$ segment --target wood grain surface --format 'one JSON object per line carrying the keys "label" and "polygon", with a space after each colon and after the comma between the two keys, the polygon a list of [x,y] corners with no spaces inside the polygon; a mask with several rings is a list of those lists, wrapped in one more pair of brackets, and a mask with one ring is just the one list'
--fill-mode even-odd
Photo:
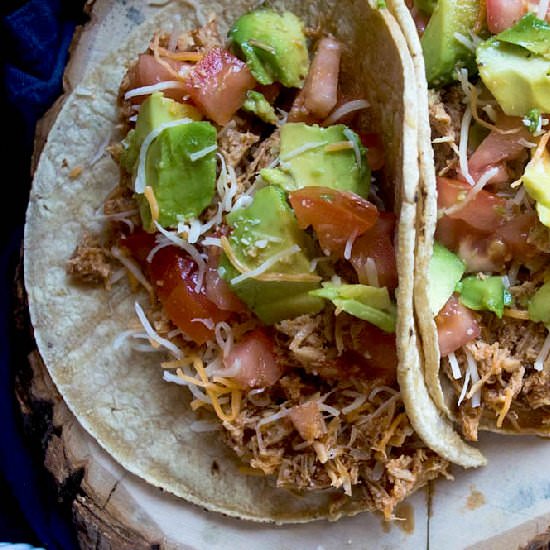
{"label": "wood grain surface", "polygon": [[[236,548],[329,550],[342,548],[459,549],[463,548],[515,550],[519,548],[538,550],[550,547],[550,492],[544,497],[537,495],[525,508],[510,506],[505,510],[490,490],[491,486],[499,483],[502,472],[489,466],[484,474],[456,472],[456,482],[436,484],[432,492],[420,491],[399,511],[408,521],[385,526],[377,516],[367,515],[342,520],[333,524],[325,522],[283,527],[259,525],[228,518],[204,511],[147,484],[124,470],[87,434],[67,408],[51,380],[38,352],[32,345],[32,329],[28,319],[22,277],[18,276],[15,290],[20,305],[16,310],[16,323],[28,344],[27,359],[17,366],[16,392],[28,434],[39,445],[45,467],[50,473],[59,500],[71,509],[79,543],[82,549],[215,549]],[[70,93],[92,66],[97,63],[149,14],[160,8],[142,0],[89,0],[85,6],[91,21],[76,32],[64,81],[65,94]],[[550,443],[547,450],[537,442],[534,451],[523,443],[515,444],[510,452],[514,460],[524,456],[547,471],[550,460]],[[35,163],[47,138],[48,131],[64,101],[62,96],[37,127],[34,159]],[[489,439],[485,446],[497,458],[502,444]],[[503,485],[513,502],[514,482],[509,480]],[[518,476],[520,485],[529,479],[529,470],[522,471],[520,466]]]}

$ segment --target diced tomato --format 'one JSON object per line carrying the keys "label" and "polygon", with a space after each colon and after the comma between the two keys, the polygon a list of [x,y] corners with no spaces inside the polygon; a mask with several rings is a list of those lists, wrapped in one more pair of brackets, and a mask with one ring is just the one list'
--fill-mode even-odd
{"label": "diced tomato", "polygon": [[281,85],[279,82],[275,82],[269,85],[263,85],[257,84],[255,89],[259,92],[263,94],[267,101],[272,104],[276,100],[279,95],[281,91]]}
{"label": "diced tomato", "polygon": [[393,244],[393,238],[395,222],[395,214],[382,211],[373,227],[369,229],[354,242],[350,261],[357,273],[360,284],[374,285],[374,281],[369,280],[367,264],[367,259],[371,258],[375,263],[378,282],[379,286],[392,290],[396,288],[398,283],[395,250]]}
{"label": "diced tomato", "polygon": [[340,61],[342,53],[342,44],[331,37],[325,37],[319,41],[316,52],[312,61],[304,86],[304,106],[312,115],[321,120],[327,117],[337,103],[338,97],[338,78],[340,66]]}
{"label": "diced tomato", "polygon": [[[129,73],[129,90],[145,86],[149,86],[166,81],[174,81],[175,77],[163,64],[158,62],[153,55],[147,54],[141,54],[138,59],[137,63],[132,68]],[[181,102],[182,98],[185,93],[185,87],[183,81],[180,88],[162,90],[165,96]],[[164,61],[172,67],[177,73],[181,68],[188,64],[182,62],[169,59],[164,59]],[[145,95],[140,95],[131,99],[132,103],[140,104],[149,96]]]}
{"label": "diced tomato", "polygon": [[468,272],[498,272],[504,269],[505,264],[510,258],[510,254],[506,243],[492,235],[477,236],[474,232],[462,234],[456,253],[464,261]]}
{"label": "diced tomato", "polygon": [[521,261],[526,261],[539,253],[538,249],[533,245],[527,242],[527,238],[529,234],[530,229],[537,224],[538,218],[535,212],[530,212],[517,215],[507,222],[499,227],[496,231],[496,236],[504,241],[513,255],[514,259]]}
{"label": "diced tomato", "polygon": [[198,273],[196,264],[182,251],[176,247],[171,246],[159,250],[152,259],[150,270],[151,279],[155,286],[156,293],[169,319],[179,328],[198,344],[202,344],[213,337],[214,333],[213,325],[230,317],[230,312],[220,310],[213,302],[208,299],[203,286],[199,291],[195,290],[197,282]]}
{"label": "diced tomato", "polygon": [[[282,374],[282,369],[278,363],[275,353],[273,341],[264,329],[255,329],[244,336],[238,343],[234,344],[229,354],[224,360],[224,366],[232,371],[232,378],[243,388],[267,387],[275,384]],[[235,369],[238,373],[234,374]]]}
{"label": "diced tomato", "polygon": [[205,280],[206,290],[206,296],[216,305],[223,310],[237,312],[242,312],[248,310],[243,303],[234,293],[227,282],[219,276],[218,272],[219,256],[220,258],[219,248],[211,247],[208,254],[207,271]]}
{"label": "diced tomato", "polygon": [[513,26],[527,11],[527,6],[525,0],[486,0],[487,18],[487,23],[490,33],[497,34]]}
{"label": "diced tomato", "polygon": [[380,169],[384,166],[385,160],[384,148],[381,136],[377,133],[360,133],[359,135],[363,145],[364,145],[367,150],[367,157],[370,168],[375,171]]}
{"label": "diced tomato", "polygon": [[322,249],[338,255],[342,256],[347,242],[354,231],[358,237],[373,226],[378,218],[378,211],[373,204],[353,193],[344,191],[340,191],[324,187],[311,186],[289,193],[289,200],[294,210],[300,227],[305,228],[311,225],[316,234]]}
{"label": "diced tomato", "polygon": [[436,317],[436,321],[440,354],[444,357],[460,348],[462,346],[478,337],[480,333],[480,329],[473,312],[459,303],[458,299],[453,295]]}
{"label": "diced tomato", "polygon": [[[480,190],[475,197],[457,211],[447,215],[451,218],[463,220],[473,228],[482,231],[492,231],[502,224],[505,220],[504,216],[506,203],[505,199],[484,190]],[[466,197],[467,193],[471,191],[471,186],[467,183],[443,177],[437,177],[438,203],[438,207],[442,209],[447,209]]]}
{"label": "diced tomato", "polygon": [[192,70],[187,77],[186,82],[187,93],[200,110],[209,118],[220,125],[228,124],[235,112],[242,106],[246,97],[246,92],[254,88],[256,82],[246,64],[226,50],[216,47],[210,50]]}
{"label": "diced tomato", "polygon": [[484,139],[469,159],[468,166],[471,175],[476,182],[482,174],[492,167],[516,159],[525,152],[525,141],[530,141],[530,135],[527,129],[518,118],[504,116],[500,115],[497,120],[497,126],[503,130],[520,129],[517,132],[506,134],[499,133],[495,131],[491,131],[488,136]]}
{"label": "diced tomato", "polygon": [[155,245],[155,235],[151,233],[148,233],[142,230],[137,230],[132,233],[121,238],[120,245],[128,249],[133,257],[143,266],[146,262],[146,259],[152,249]]}
{"label": "diced tomato", "polygon": [[325,423],[317,400],[313,400],[300,405],[292,407],[289,416],[296,430],[305,441],[312,441],[322,436],[326,431]]}

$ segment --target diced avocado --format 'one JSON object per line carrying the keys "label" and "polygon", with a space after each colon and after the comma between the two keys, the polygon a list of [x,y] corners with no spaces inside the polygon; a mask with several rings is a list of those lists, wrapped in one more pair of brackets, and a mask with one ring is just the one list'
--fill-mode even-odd
{"label": "diced avocado", "polygon": [[550,282],[546,282],[543,286],[539,288],[535,294],[530,299],[528,307],[529,318],[533,321],[538,322],[543,322],[545,325],[550,326]]}
{"label": "diced avocado", "polygon": [[270,124],[277,124],[278,120],[274,108],[267,100],[263,94],[254,90],[248,90],[245,101],[242,107],[243,110],[255,114],[263,121]]}
{"label": "diced avocado", "polygon": [[466,39],[470,38],[469,31],[473,29],[477,21],[480,8],[480,0],[439,0],[421,39],[424,55],[426,74],[428,82],[431,87],[439,87],[456,80],[456,68],[466,67],[470,75],[476,71],[475,53],[458,39],[456,34],[463,35]]}
{"label": "diced avocado", "polygon": [[317,125],[307,125],[303,123],[289,123],[282,126],[280,137],[280,168],[261,170],[261,177],[268,182],[280,186],[288,192],[309,186],[322,186],[352,192],[364,197],[368,195],[370,180],[370,173],[365,150],[357,134],[344,125],[335,125],[324,128]]}
{"label": "diced avocado", "polygon": [[270,325],[284,319],[290,319],[303,314],[313,314],[319,312],[325,304],[319,297],[310,296],[308,292],[319,287],[318,279],[310,269],[309,251],[311,244],[306,233],[299,228],[293,212],[287,202],[285,194],[279,187],[268,186],[257,191],[251,204],[247,207],[233,211],[227,217],[227,221],[232,231],[229,240],[234,258],[239,263],[251,270],[258,268],[278,254],[282,254],[281,259],[268,267],[263,276],[272,274],[274,280],[270,281],[248,278],[234,282],[241,273],[224,253],[219,268],[220,276],[228,282],[235,293],[266,324]]}
{"label": "diced avocado", "polygon": [[[159,210],[158,223],[164,227],[176,226],[178,221],[198,216],[211,202],[215,193],[217,160],[216,162],[217,134],[215,127],[207,121],[184,124],[167,128],[152,142],[147,153],[145,168],[146,184],[152,188]],[[144,195],[138,195],[141,215],[144,227],[148,230],[153,230],[150,206]]]}
{"label": "diced avocado", "polygon": [[544,112],[550,112],[550,25],[538,19],[531,14],[523,18],[512,27],[482,43],[477,48],[477,61],[481,78],[486,87],[490,90],[505,113],[512,116],[524,116],[534,109]]}
{"label": "diced avocado", "polygon": [[540,222],[547,227],[550,228],[550,208],[539,203],[536,203],[535,207],[536,207],[537,214]]}
{"label": "diced avocado", "polygon": [[150,132],[162,125],[169,122],[187,118],[198,121],[202,119],[202,115],[191,105],[180,103],[166,97],[160,92],[155,92],[148,97],[141,105],[136,124],[135,129],[129,132],[123,143],[124,147],[124,151],[121,157],[121,165],[129,172],[134,174],[136,167],[141,145]]}
{"label": "diced avocado", "polygon": [[541,152],[537,152],[526,166],[524,173],[521,179],[529,196],[536,201],[536,209],[540,222],[550,228],[550,154],[545,147]]}
{"label": "diced avocado", "polygon": [[537,18],[535,14],[529,13],[522,18],[513,26],[498,34],[495,38],[501,42],[505,42],[519,46],[537,55],[550,59],[550,26],[547,22]]}
{"label": "diced avocado", "polygon": [[456,290],[460,295],[459,299],[462,304],[467,307],[474,310],[482,310],[493,311],[500,319],[503,314],[504,306],[511,304],[511,295],[506,289],[502,277],[497,276],[493,276],[481,278],[476,276],[470,276],[465,278],[457,284]]}
{"label": "diced avocado", "polygon": [[254,77],[260,84],[267,85],[277,81],[288,87],[302,88],[309,66],[309,59],[303,24],[294,14],[285,11],[281,13],[268,9],[260,9],[241,16],[229,32],[229,37],[237,54],[244,58]]}
{"label": "diced avocado", "polygon": [[426,14],[432,14],[437,4],[437,0],[414,0],[414,4],[417,9],[425,13]]}
{"label": "diced avocado", "polygon": [[337,285],[330,283],[324,283],[323,288],[309,292],[311,296],[321,297],[329,300],[338,308],[356,317],[369,322],[388,333],[395,332],[396,314],[396,308],[390,298],[387,288],[383,287],[381,288],[358,284],[341,285]]}
{"label": "diced avocado", "polygon": [[434,242],[433,254],[429,266],[428,278],[429,282],[429,287],[428,297],[433,315],[436,316],[450,298],[454,291],[457,284],[463,276],[465,269],[465,264],[459,257],[437,242]]}

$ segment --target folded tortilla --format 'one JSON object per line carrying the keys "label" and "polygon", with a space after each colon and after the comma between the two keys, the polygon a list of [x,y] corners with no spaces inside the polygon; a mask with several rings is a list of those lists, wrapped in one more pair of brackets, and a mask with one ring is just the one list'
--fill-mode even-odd
{"label": "folded tortilla", "polygon": [[[268,477],[243,475],[241,465],[230,450],[219,442],[217,433],[197,433],[190,428],[196,417],[189,407],[190,397],[177,386],[164,383],[157,357],[133,351],[127,346],[113,347],[113,339],[128,328],[129,319],[133,318],[136,295],[125,282],[116,284],[111,291],[76,285],[69,280],[64,266],[85,230],[97,230],[102,226],[96,215],[105,197],[118,181],[118,166],[106,155],[98,157],[106,143],[117,141],[117,93],[128,66],[145,47],[155,31],[182,24],[184,31],[201,25],[197,12],[185,3],[173,3],[139,28],[134,35],[87,77],[68,98],[49,136],[35,176],[25,227],[25,280],[36,341],[49,372],[67,404],[84,428],[126,469],[153,484],[208,509],[255,521],[298,522],[334,516],[330,509],[336,491],[309,492],[298,496],[274,487]],[[418,179],[416,95],[412,62],[404,38],[392,14],[376,2],[300,1],[270,2],[273,7],[291,10],[310,27],[319,26],[324,33],[331,33],[345,45],[342,66],[343,95],[365,97],[371,105],[369,125],[384,138],[386,158],[385,179],[400,211],[397,249],[399,275],[397,345],[405,384],[411,375],[418,383],[419,358],[412,312],[413,265],[415,234],[415,196]],[[221,33],[242,14],[256,6],[254,1],[208,2],[207,9],[216,14]],[[407,408],[422,438],[432,441],[430,430],[409,394]],[[370,506],[352,499],[336,515],[356,513]],[[438,433],[449,439],[449,429],[445,424]],[[433,406],[429,415],[437,415]]]}
{"label": "folded tortilla", "polygon": [[[436,227],[438,218],[437,189],[434,152],[432,141],[428,87],[425,70],[423,52],[418,32],[410,11],[402,0],[388,0],[388,7],[396,17],[402,29],[415,64],[415,71],[420,98],[418,104],[419,134],[420,196],[418,204],[417,235],[414,283],[414,308],[419,330],[423,358],[422,373],[431,399],[437,406],[441,422],[455,422],[457,418],[457,391],[451,385],[442,371],[442,360],[439,350],[437,327],[430,304],[429,267],[433,252]],[[547,421],[547,413],[541,408],[531,408],[513,400],[509,410],[515,421],[505,418],[501,426],[497,426],[498,418],[494,411],[484,408],[479,423],[479,429],[508,434],[527,434],[545,436],[550,435],[550,426]],[[441,455],[460,465],[473,461],[481,465],[484,461],[478,451],[465,443],[457,436],[454,440],[455,451],[452,456],[442,451]],[[454,458],[455,452],[459,454],[459,461]]]}

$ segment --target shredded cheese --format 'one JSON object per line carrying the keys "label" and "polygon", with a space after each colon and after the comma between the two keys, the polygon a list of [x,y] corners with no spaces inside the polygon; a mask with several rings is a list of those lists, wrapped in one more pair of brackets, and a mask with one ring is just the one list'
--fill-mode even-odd
{"label": "shredded cheese", "polygon": [[539,353],[534,363],[534,369],[541,372],[544,368],[544,364],[546,361],[550,352],[550,332],[549,332]]}
{"label": "shredded cheese", "polygon": [[357,229],[354,229],[350,235],[346,243],[344,251],[344,259],[349,260],[350,260],[352,252],[353,245],[358,235],[358,233]]}
{"label": "shredded cheese", "polygon": [[502,408],[499,413],[496,424],[497,428],[501,428],[504,420],[511,406],[513,394],[511,387],[506,387],[504,391],[504,400]]}
{"label": "shredded cheese", "polygon": [[134,187],[135,192],[139,194],[144,193],[146,185],[145,170],[146,159],[149,148],[153,141],[165,130],[169,128],[175,127],[192,122],[191,118],[184,118],[162,124],[150,132],[145,138],[140,148],[138,167]]}
{"label": "shredded cheese", "polygon": [[323,122],[323,126],[329,126],[335,123],[345,116],[353,112],[366,109],[371,105],[365,100],[361,99],[359,100],[352,100],[345,103],[335,108]]}
{"label": "shredded cheese", "polygon": [[341,411],[343,415],[347,415],[360,407],[366,402],[367,398],[368,397],[364,394],[358,394],[354,401],[348,405],[344,407],[343,407]]}
{"label": "shredded cheese", "polygon": [[111,247],[111,253],[118,261],[124,265],[127,269],[144,288],[149,292],[151,296],[154,294],[152,285],[149,283],[136,262],[132,259],[124,255],[121,249],[115,246]]}
{"label": "shredded cheese", "polygon": [[202,256],[196,248],[173,233],[166,230],[157,222],[155,220],[154,224],[158,231],[168,239],[173,244],[182,249],[190,255],[197,265],[198,271],[197,281],[195,287],[195,291],[199,291],[202,288],[206,271],[206,263]]}
{"label": "shredded cheese", "polygon": [[475,198],[478,193],[483,189],[498,172],[499,168],[495,166],[484,172],[470,190],[466,194],[463,200],[456,203],[443,211],[444,214],[449,215],[453,214],[460,210]]}
{"label": "shredded cheese", "polygon": [[324,151],[328,153],[335,152],[340,152],[338,151],[353,149],[353,144],[349,141],[340,141],[342,142],[337,142],[329,144],[325,146]]}
{"label": "shredded cheese", "polygon": [[467,368],[461,392],[458,399],[458,406],[460,406],[466,395],[471,376],[471,372],[469,368],[468,370]]}
{"label": "shredded cheese", "polygon": [[135,305],[135,310],[138,317],[143,327],[151,340],[161,346],[165,348],[169,351],[179,360],[182,356],[180,349],[173,343],[161,337],[154,329],[147,318],[140,304],[136,300]]}
{"label": "shredded cheese", "polygon": [[[468,365],[468,370],[470,374],[472,385],[474,387],[480,379],[477,369],[477,365],[471,353],[467,349],[465,352]],[[479,407],[481,403],[481,390],[479,387],[473,394],[471,399],[473,408]]]}
{"label": "shredded cheese", "polygon": [[215,144],[204,148],[199,151],[192,153],[188,154],[190,161],[195,162],[200,159],[205,157],[211,153],[216,151],[217,149],[217,144]]}
{"label": "shredded cheese", "polygon": [[297,282],[319,282],[322,277],[308,273],[301,274],[264,272],[276,263],[294,254],[301,249],[296,244],[276,254],[269,258],[259,266],[252,271],[237,258],[227,238],[222,235],[221,240],[222,247],[232,265],[242,274],[232,279],[231,283],[236,285],[235,280],[239,281],[249,278],[253,278],[257,280],[264,281]]}
{"label": "shredded cheese", "polygon": [[308,151],[318,149],[326,146],[329,143],[326,141],[321,141],[319,142],[308,142],[297,148],[280,157],[280,161],[286,162],[297,156],[298,156]]}
{"label": "shredded cheese", "polygon": [[506,317],[512,318],[520,320],[529,320],[529,314],[527,310],[521,310],[513,308],[505,308],[502,314]]}
{"label": "shredded cheese", "polygon": [[461,124],[459,147],[459,161],[461,173],[468,183],[473,187],[475,183],[469,171],[467,154],[468,150],[468,138],[469,130],[472,119],[472,115],[470,106],[467,106],[464,113]]}
{"label": "shredded cheese", "polygon": [[459,379],[462,377],[462,373],[459,366],[457,358],[454,352],[450,352],[447,356],[448,361],[452,371],[453,378],[455,379]]}
{"label": "shredded cheese", "polygon": [[130,90],[125,93],[124,98],[126,100],[136,97],[151,94],[157,91],[163,91],[169,89],[183,89],[184,85],[182,81],[163,81],[152,85],[144,86],[136,88]]}
{"label": "shredded cheese", "polygon": [[150,210],[152,219],[155,222],[157,222],[159,218],[159,206],[155,196],[153,188],[150,186],[146,186],[144,190],[144,195],[149,205]]}

